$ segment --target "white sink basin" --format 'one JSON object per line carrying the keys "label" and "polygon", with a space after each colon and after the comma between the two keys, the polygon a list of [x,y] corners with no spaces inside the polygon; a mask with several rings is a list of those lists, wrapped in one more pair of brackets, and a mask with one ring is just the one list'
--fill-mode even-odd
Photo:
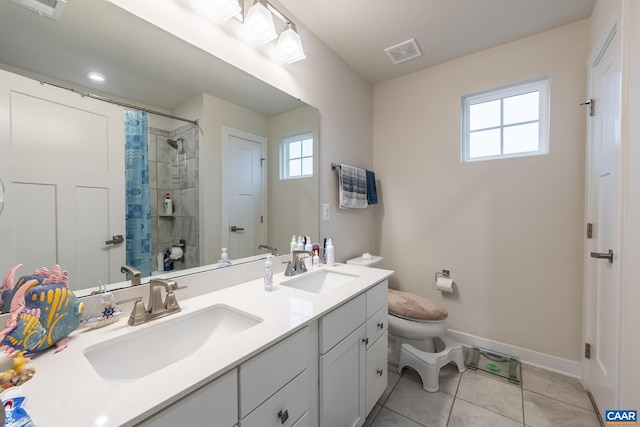
{"label": "white sink basin", "polygon": [[137,330],[132,328],[132,332],[88,347],[83,352],[88,361],[101,377],[110,380],[134,380],[142,378],[192,354],[206,343],[222,341],[260,323],[262,319],[226,305],[216,305],[172,319],[170,315],[163,322],[155,324],[151,321],[148,326]]}
{"label": "white sink basin", "polygon": [[327,270],[312,271],[314,272],[301,273],[300,275],[281,283],[281,285],[314,293],[320,294],[330,292],[359,277],[360,276]]}

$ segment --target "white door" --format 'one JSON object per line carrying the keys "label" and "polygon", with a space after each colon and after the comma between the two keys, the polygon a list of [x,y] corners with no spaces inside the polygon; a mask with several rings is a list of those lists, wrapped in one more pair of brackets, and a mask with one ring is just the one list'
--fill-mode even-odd
{"label": "white door", "polygon": [[0,75],[0,151],[0,177],[5,183],[4,211],[0,218],[0,229],[3,235],[2,244],[10,252],[0,258],[0,271],[4,272],[13,265],[23,263],[18,275],[31,273],[34,268],[56,264],[69,271],[70,289],[90,288],[100,281],[106,283],[120,281],[124,278],[119,269],[125,260],[125,244],[106,245],[113,235],[125,235],[124,142],[123,111],[112,105],[82,97],[65,90],[41,84],[36,81],[2,71]]}
{"label": "white door", "polygon": [[592,238],[587,240],[586,297],[586,342],[590,344],[590,359],[586,360],[587,368],[588,388],[591,392],[600,411],[617,408],[619,341],[619,316],[620,302],[619,259],[620,194],[621,190],[620,173],[621,70],[620,61],[620,34],[614,29],[607,41],[594,57],[591,64],[590,81],[594,115],[589,118],[590,129],[588,167],[588,222],[594,225]]}
{"label": "white door", "polygon": [[223,220],[223,237],[223,244],[228,248],[229,258],[234,259],[246,257],[261,253],[258,249],[259,244],[266,242],[266,219],[264,215],[265,210],[263,206],[265,195],[263,194],[266,174],[266,162],[263,156],[265,139],[261,137],[236,130],[232,130],[227,136],[227,154],[225,163],[224,186],[226,190],[225,207],[226,216]]}

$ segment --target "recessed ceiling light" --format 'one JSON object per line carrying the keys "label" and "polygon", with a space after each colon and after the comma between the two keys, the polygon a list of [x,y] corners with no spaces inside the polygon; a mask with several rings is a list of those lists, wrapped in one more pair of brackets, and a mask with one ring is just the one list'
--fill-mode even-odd
{"label": "recessed ceiling light", "polygon": [[88,74],[87,72],[87,77],[92,80],[98,82],[103,82],[105,81],[105,77],[99,73],[95,72],[89,72]]}

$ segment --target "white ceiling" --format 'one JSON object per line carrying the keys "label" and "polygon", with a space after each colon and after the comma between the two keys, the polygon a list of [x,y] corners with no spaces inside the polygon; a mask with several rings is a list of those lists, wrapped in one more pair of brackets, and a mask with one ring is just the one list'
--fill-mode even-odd
{"label": "white ceiling", "polygon": [[[322,40],[359,74],[373,84],[470,54],[591,17],[596,0],[278,0],[282,5]],[[396,65],[392,64],[384,49],[406,41],[415,38],[424,56]]]}
{"label": "white ceiling", "polygon": [[[59,22],[44,18],[7,0],[0,0],[0,67],[25,70],[98,93],[170,111],[203,91],[269,116],[299,106],[301,102],[103,0],[69,0]],[[301,23],[320,38],[359,74],[372,84],[589,17],[596,0],[278,0],[296,22]],[[415,37],[423,53],[422,57],[393,66],[383,49]],[[106,83],[99,85],[88,82],[85,73],[96,68],[110,77]]]}

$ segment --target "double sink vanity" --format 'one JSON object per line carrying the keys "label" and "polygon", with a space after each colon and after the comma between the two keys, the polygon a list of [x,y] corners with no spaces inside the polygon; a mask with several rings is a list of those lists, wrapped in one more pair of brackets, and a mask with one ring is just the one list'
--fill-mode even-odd
{"label": "double sink vanity", "polygon": [[[228,427],[261,427],[360,426],[387,385],[387,281],[393,271],[343,264],[315,267],[297,276],[287,277],[281,272],[274,275],[274,290],[264,291],[261,272],[264,260],[247,264],[174,277],[179,287],[174,292],[182,311],[135,326],[126,323],[131,304],[123,305],[126,315],[116,323],[99,329],[80,328],[71,334],[70,346],[60,353],[49,351],[34,357],[29,364],[37,370],[34,378],[21,386],[28,400],[27,409],[37,426],[173,426],[183,424]],[[148,297],[149,288],[148,284],[128,289],[115,297]]]}

